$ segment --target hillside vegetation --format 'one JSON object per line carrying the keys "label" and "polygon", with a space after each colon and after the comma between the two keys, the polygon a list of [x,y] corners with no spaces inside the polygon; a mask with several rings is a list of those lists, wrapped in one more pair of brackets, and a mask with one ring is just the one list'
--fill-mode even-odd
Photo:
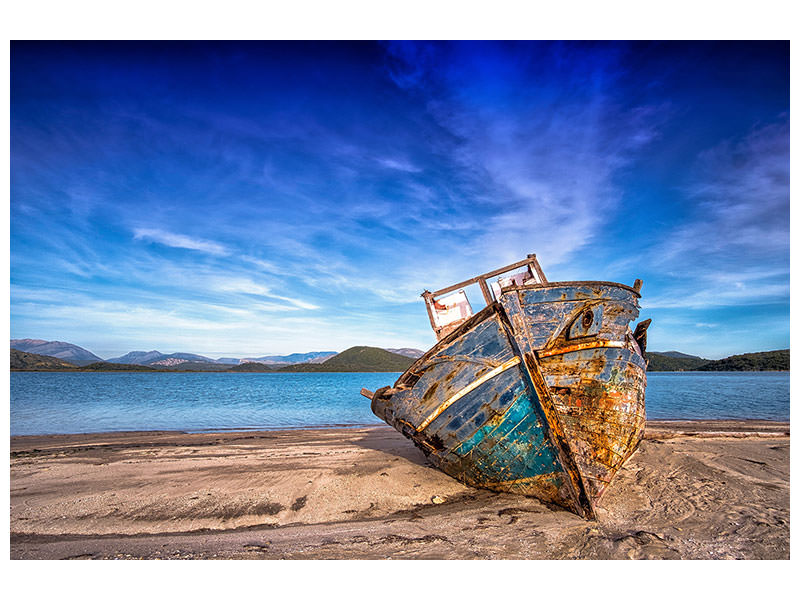
{"label": "hillside vegetation", "polygon": [[717,360],[710,360],[677,352],[648,352],[648,371],[654,372],[659,371],[788,371],[790,367],[790,351],[786,349],[767,352],[751,353],[736,355]]}
{"label": "hillside vegetation", "polygon": [[404,371],[415,361],[409,357],[389,352],[380,348],[364,346],[357,346],[348,349],[319,364],[303,364],[293,365],[281,368],[280,372],[395,372]]}
{"label": "hillside vegetation", "polygon": [[10,339],[10,347],[23,352],[56,358],[65,361],[70,361],[71,364],[76,361],[84,361],[84,363],[89,363],[102,360],[102,359],[86,349],[67,342],[45,340],[25,338],[26,339]]}
{"label": "hillside vegetation", "polygon": [[723,359],[708,362],[697,369],[701,371],[790,371],[790,349],[785,349],[767,352],[751,353],[731,356]]}
{"label": "hillside vegetation", "polygon": [[674,352],[669,352],[665,353],[659,352],[647,352],[648,366],[648,371],[693,371],[709,362],[708,360],[700,357]]}
{"label": "hillside vegetation", "polygon": [[87,365],[80,368],[80,370],[85,371],[154,371],[157,370],[143,365],[114,363],[104,362],[96,362]]}
{"label": "hillside vegetation", "polygon": [[257,362],[245,362],[231,367],[226,370],[229,372],[275,372],[281,365],[268,364]]}
{"label": "hillside vegetation", "polygon": [[155,369],[139,365],[120,364],[104,362],[97,362],[84,366],[80,366],[54,357],[21,351],[11,348],[10,353],[10,370],[15,371],[155,371]]}
{"label": "hillside vegetation", "polygon": [[10,366],[11,370],[26,370],[37,371],[60,370],[77,370],[76,366],[66,361],[49,356],[26,352],[11,348],[10,351]]}

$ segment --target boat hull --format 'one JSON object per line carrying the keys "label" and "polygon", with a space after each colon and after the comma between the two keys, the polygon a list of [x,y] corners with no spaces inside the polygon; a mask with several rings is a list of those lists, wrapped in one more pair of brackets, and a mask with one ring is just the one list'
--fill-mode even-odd
{"label": "boat hull", "polygon": [[438,342],[400,377],[393,387],[374,392],[372,411],[416,443],[439,469],[470,486],[534,496],[590,518],[594,516],[594,506],[622,464],[634,452],[644,429],[645,362],[627,324],[638,314],[637,292],[628,286],[599,282],[577,282],[506,288],[498,299]]}

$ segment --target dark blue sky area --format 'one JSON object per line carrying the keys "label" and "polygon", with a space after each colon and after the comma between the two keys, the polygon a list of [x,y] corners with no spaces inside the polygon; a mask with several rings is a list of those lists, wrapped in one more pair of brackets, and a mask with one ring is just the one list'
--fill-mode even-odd
{"label": "dark blue sky area", "polygon": [[405,43],[12,42],[11,52],[11,336],[69,340],[106,357],[137,349],[247,355],[344,348],[357,344],[427,348],[433,340],[419,294],[537,252],[549,279],[643,280],[642,318],[653,318],[650,347],[710,356],[789,347],[789,44],[783,42],[529,43],[525,42]]}

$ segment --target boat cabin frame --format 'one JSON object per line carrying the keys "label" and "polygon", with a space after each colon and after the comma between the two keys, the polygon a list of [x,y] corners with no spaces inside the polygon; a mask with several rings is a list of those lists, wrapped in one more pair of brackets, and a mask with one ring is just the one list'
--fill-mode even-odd
{"label": "boat cabin frame", "polygon": [[499,276],[523,267],[527,267],[528,280],[533,279],[538,284],[546,284],[548,281],[537,259],[536,254],[528,254],[526,259],[502,267],[449,286],[433,292],[426,290],[422,293],[426,306],[431,326],[439,340],[468,318],[471,314],[463,318],[443,324],[437,322],[437,312],[445,307],[438,306],[437,299],[446,294],[457,291],[463,292],[462,288],[478,283],[487,306],[491,304],[497,300],[487,280],[494,277]]}
{"label": "boat cabin frame", "polygon": [[[513,275],[523,275],[522,284],[526,286],[544,286],[550,283],[547,279],[538,261],[536,254],[528,254],[527,258],[432,292],[425,290],[421,295],[425,302],[431,326],[438,340],[440,340],[472,316],[472,310],[463,288],[478,283],[487,306],[497,301],[505,288],[520,285],[520,281],[503,282],[499,276],[524,267],[527,270]],[[436,300],[453,292],[457,293],[447,297],[453,300],[449,305],[441,304]],[[643,282],[637,278],[632,288],[638,295]],[[498,281],[491,284],[486,281],[494,277],[498,277]],[[450,312],[456,313],[447,316],[442,318],[444,314]],[[457,294],[461,297],[453,299]]]}

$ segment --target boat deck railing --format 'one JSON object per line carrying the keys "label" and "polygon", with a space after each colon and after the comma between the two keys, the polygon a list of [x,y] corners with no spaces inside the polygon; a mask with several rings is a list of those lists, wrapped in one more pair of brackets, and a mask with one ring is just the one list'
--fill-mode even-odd
{"label": "boat deck railing", "polygon": [[421,294],[425,301],[431,325],[439,340],[450,329],[465,319],[443,325],[437,323],[435,315],[438,308],[436,301],[437,298],[470,285],[478,283],[487,306],[497,299],[486,280],[526,266],[529,277],[543,284],[548,282],[535,254],[528,254],[526,259],[511,264],[468,279],[433,292],[426,290]]}

